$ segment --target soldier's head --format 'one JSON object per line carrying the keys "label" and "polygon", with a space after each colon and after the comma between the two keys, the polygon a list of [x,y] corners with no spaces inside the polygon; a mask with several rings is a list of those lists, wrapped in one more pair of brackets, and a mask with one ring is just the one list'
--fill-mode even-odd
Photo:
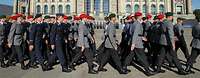
{"label": "soldier's head", "polygon": [[84,13],[79,16],[79,17],[81,20],[86,22],[88,18],[88,15]]}
{"label": "soldier's head", "polygon": [[146,16],[147,20],[151,20],[152,16],[151,14],[147,14]]}
{"label": "soldier's head", "polygon": [[165,16],[163,14],[159,14],[157,17],[157,18],[159,21],[163,21]]}
{"label": "soldier's head", "polygon": [[17,21],[20,22],[22,22],[24,18],[22,17],[25,17],[21,14],[16,14],[15,16],[17,17]]}
{"label": "soldier's head", "polygon": [[56,14],[56,18],[58,22],[63,22],[64,18],[63,19],[64,15],[65,14],[60,13],[58,14]]}
{"label": "soldier's head", "polygon": [[107,16],[103,18],[105,19],[104,20],[107,22],[109,21],[109,17]]}
{"label": "soldier's head", "polygon": [[185,19],[185,18],[178,17],[177,19],[177,23],[182,24]]}
{"label": "soldier's head", "polygon": [[147,18],[146,17],[142,17],[142,21],[145,22],[147,21]]}
{"label": "soldier's head", "polygon": [[77,16],[74,16],[73,19],[75,23],[79,23],[77,22],[81,19]]}
{"label": "soldier's head", "polygon": [[165,15],[167,19],[168,20],[172,21],[173,19],[173,13],[172,12],[168,12],[166,13],[165,14]]}
{"label": "soldier's head", "polygon": [[44,22],[50,22],[50,16],[48,15],[47,14],[44,18]]}
{"label": "soldier's head", "polygon": [[35,22],[42,22],[43,21],[42,16],[42,14],[36,14],[35,19],[34,17]]}
{"label": "soldier's head", "polygon": [[64,15],[66,16],[63,16],[64,20],[62,21],[65,23],[67,23],[68,19],[68,16]]}
{"label": "soldier's head", "polygon": [[31,15],[27,16],[27,20],[28,22],[32,22],[33,21],[33,17],[34,16]]}
{"label": "soldier's head", "polygon": [[136,12],[135,15],[134,15],[136,20],[141,20],[142,18],[142,13],[140,12]]}
{"label": "soldier's head", "polygon": [[5,21],[6,19],[6,15],[1,15],[0,18],[1,21]]}
{"label": "soldier's head", "polygon": [[109,20],[113,22],[114,23],[117,21],[116,14],[112,13],[109,15]]}

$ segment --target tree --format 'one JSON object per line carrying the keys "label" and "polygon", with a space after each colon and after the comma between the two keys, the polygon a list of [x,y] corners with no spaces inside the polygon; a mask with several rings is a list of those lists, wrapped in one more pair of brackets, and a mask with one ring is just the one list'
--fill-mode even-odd
{"label": "tree", "polygon": [[200,9],[195,9],[193,12],[193,13],[196,17],[197,21],[200,22]]}

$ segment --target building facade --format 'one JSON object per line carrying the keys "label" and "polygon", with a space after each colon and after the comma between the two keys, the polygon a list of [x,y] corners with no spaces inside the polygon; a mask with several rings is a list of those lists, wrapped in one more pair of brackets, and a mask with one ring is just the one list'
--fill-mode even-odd
{"label": "building facade", "polygon": [[191,0],[14,0],[14,6],[13,13],[18,13],[16,12],[33,15],[40,13],[47,15],[54,15],[57,13],[63,13],[67,15],[77,15],[81,13],[86,13],[97,18],[102,18],[110,13],[115,13],[119,15],[120,16],[126,15],[131,13],[139,11],[145,14],[150,14],[155,15],[159,13],[170,12],[172,12],[176,14],[183,15],[192,14],[192,7]]}

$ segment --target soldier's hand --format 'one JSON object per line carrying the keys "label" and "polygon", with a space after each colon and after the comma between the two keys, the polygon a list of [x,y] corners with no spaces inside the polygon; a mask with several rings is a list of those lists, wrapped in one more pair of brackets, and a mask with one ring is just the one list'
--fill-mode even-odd
{"label": "soldier's hand", "polygon": [[35,46],[31,45],[29,47],[29,51],[32,51],[34,47]]}
{"label": "soldier's hand", "polygon": [[142,37],[143,42],[144,41],[147,41],[147,38],[146,37]]}
{"label": "soldier's hand", "polygon": [[65,40],[65,43],[68,43],[68,40]]}
{"label": "soldier's hand", "polygon": [[175,44],[171,45],[173,46],[173,50],[175,51]]}
{"label": "soldier's hand", "polygon": [[55,45],[51,45],[51,49],[54,50],[55,49]]}
{"label": "soldier's hand", "polygon": [[48,44],[48,40],[45,40],[45,43]]}
{"label": "soldier's hand", "polygon": [[8,47],[11,48],[11,44],[8,44]]}
{"label": "soldier's hand", "polygon": [[135,48],[135,44],[132,44],[131,46],[131,50],[132,52]]}
{"label": "soldier's hand", "polygon": [[81,48],[81,52],[84,52],[85,48],[83,45]]}

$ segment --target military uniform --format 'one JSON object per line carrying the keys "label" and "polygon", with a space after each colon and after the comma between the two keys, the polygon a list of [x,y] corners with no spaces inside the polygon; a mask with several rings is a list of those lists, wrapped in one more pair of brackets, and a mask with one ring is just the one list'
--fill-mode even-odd
{"label": "military uniform", "polygon": [[186,64],[187,66],[185,70],[188,72],[191,72],[191,67],[192,69],[193,64],[197,58],[200,54],[200,24],[196,24],[196,25],[192,27],[192,34],[193,38],[190,46],[192,47],[191,54]]}
{"label": "military uniform", "polygon": [[176,24],[174,27],[175,38],[176,36],[178,40],[175,41],[175,47],[176,53],[179,48],[183,51],[183,52],[185,56],[186,59],[190,58],[189,57],[189,53],[186,42],[184,36],[184,27],[180,24]]}
{"label": "military uniform", "polygon": [[67,61],[69,65],[69,63],[68,60],[65,59],[69,58],[69,55],[67,51],[66,55],[68,56],[65,56],[65,51],[67,50],[65,46],[66,46],[66,42],[65,42],[67,39],[68,34],[67,36],[66,34],[70,33],[66,31],[68,30],[66,25],[63,23],[57,23],[53,25],[51,30],[50,37],[50,41],[51,45],[55,45],[55,49],[52,49],[56,52],[55,53],[57,56],[60,62],[62,67],[62,71],[65,72],[70,72],[72,71],[68,69]]}
{"label": "military uniform", "polygon": [[[82,55],[84,55],[86,58],[86,60],[88,64],[89,71],[88,73],[96,74],[97,72],[94,71],[93,66],[94,65],[93,62],[93,52],[92,52],[90,47],[89,42],[93,40],[93,39],[86,25],[85,26],[85,21],[81,21],[79,25],[78,32],[78,36],[77,47],[78,47],[76,51],[78,52],[72,60],[71,65],[70,63],[70,67],[74,68],[73,67],[73,63],[77,62]],[[83,46],[85,48],[83,52],[81,50]]]}
{"label": "military uniform", "polygon": [[3,21],[1,25],[0,23],[0,61],[1,65],[0,66],[3,68],[7,67],[4,61],[5,55],[3,54],[5,54],[4,50],[5,52],[4,48],[5,44],[5,37],[6,39],[5,34],[5,26],[3,25]]}
{"label": "military uniform", "polygon": [[10,31],[10,32],[8,36],[8,44],[11,44],[12,45],[11,49],[12,47],[12,53],[8,62],[9,65],[11,65],[13,58],[14,60],[16,53],[18,56],[19,61],[21,64],[22,69],[24,69],[24,70],[28,68],[25,67],[24,60],[23,48],[22,45],[24,37],[23,38],[24,34],[24,29],[22,28],[24,28],[20,22],[16,22],[16,20],[12,25]]}

